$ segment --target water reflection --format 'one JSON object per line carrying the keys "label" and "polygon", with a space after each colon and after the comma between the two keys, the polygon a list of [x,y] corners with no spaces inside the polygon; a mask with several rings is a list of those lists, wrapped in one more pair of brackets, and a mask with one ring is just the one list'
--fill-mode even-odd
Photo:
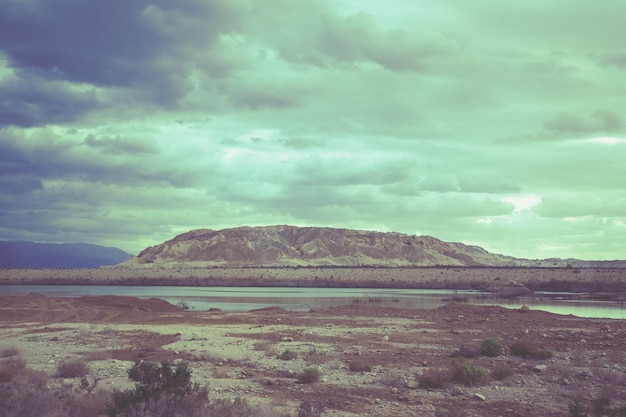
{"label": "water reflection", "polygon": [[350,304],[427,309],[435,308],[452,301],[460,301],[478,305],[498,305],[508,308],[518,308],[525,303],[533,309],[548,311],[559,314],[570,314],[582,317],[599,317],[621,319],[626,319],[626,306],[623,302],[580,300],[581,294],[565,293],[541,293],[534,296],[513,300],[499,300],[489,293],[466,290],[375,289],[327,288],[315,288],[223,287],[183,287],[161,286],[86,286],[52,285],[0,285],[0,295],[23,295],[35,293],[59,297],[77,297],[85,295],[117,295],[164,299],[174,305],[182,302],[192,309],[205,310],[216,308],[227,311],[241,311],[276,306],[295,311],[304,311]]}

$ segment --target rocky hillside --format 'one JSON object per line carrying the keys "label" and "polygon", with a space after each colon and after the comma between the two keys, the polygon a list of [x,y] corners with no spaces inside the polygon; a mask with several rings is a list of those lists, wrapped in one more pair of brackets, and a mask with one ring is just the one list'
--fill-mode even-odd
{"label": "rocky hillside", "polygon": [[444,242],[433,237],[343,229],[315,227],[269,226],[265,227],[244,227],[220,230],[201,229],[187,232],[161,244],[146,249],[122,265],[129,267],[154,264],[191,263],[218,266],[283,266],[296,265],[319,266],[535,266],[538,262],[489,253],[480,247]]}

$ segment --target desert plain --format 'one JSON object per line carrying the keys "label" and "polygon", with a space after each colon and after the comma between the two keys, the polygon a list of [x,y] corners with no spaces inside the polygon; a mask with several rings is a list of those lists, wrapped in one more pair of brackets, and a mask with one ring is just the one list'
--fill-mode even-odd
{"label": "desert plain", "polygon": [[[67,407],[64,415],[105,415],[104,403],[108,392],[133,388],[127,372],[136,361],[186,361],[191,367],[193,381],[208,389],[210,400],[243,398],[255,407],[258,416],[487,416],[529,416],[626,415],[626,320],[577,317],[524,309],[509,309],[497,306],[472,306],[454,301],[435,309],[404,309],[364,303],[298,313],[277,308],[240,312],[210,311],[185,311],[161,300],[115,297],[51,298],[35,294],[24,296],[0,296],[0,367],[21,361],[23,369],[5,375],[4,387],[20,381],[43,384],[47,390],[65,398],[98,396],[95,408]],[[450,288],[458,274],[469,288],[513,285],[534,288],[567,283],[572,288],[597,288],[605,296],[620,300],[620,286],[624,284],[624,271],[477,269],[374,269],[364,270],[336,268],[312,270],[281,268],[274,271],[260,271],[243,268],[228,272],[244,280],[291,276],[293,286],[306,282],[341,281],[345,273],[350,286],[361,276],[371,284],[372,277],[381,276],[395,285],[407,281]],[[133,271],[132,281],[168,283],[222,279],[227,272],[215,270],[203,276],[199,268],[194,276],[187,271]],[[106,282],[113,283],[117,270],[91,271],[56,271],[56,277],[44,278],[31,273],[26,281],[16,272],[3,273],[0,283],[64,282],[75,276],[107,274]],[[59,365],[78,361],[87,365],[87,373],[81,377],[59,376]],[[313,367],[319,379],[303,384],[302,372]],[[492,355],[482,351],[487,339],[501,347]],[[47,277],[53,272],[40,272]]]}

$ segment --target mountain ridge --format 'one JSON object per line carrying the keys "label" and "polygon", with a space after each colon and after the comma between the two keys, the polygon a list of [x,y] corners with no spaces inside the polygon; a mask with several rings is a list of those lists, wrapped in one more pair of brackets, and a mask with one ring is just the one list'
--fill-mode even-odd
{"label": "mountain ridge", "polygon": [[546,266],[557,267],[582,267],[595,265],[599,262],[566,259],[532,260],[491,253],[480,247],[456,242],[446,242],[430,236],[411,235],[394,232],[381,232],[324,227],[304,227],[279,225],[273,226],[241,227],[217,230],[209,229],[197,229],[186,232],[160,244],[144,249],[139,255],[124,262],[122,266],[135,266],[189,264],[208,266],[384,266],[392,267],[409,266],[431,267],[442,266],[477,267],[481,266],[520,267]]}
{"label": "mountain ridge", "polygon": [[22,241],[0,241],[0,269],[26,269],[31,268],[35,269],[48,268],[97,268],[101,266],[115,265],[130,259],[132,255],[117,248],[84,243],[45,243]]}

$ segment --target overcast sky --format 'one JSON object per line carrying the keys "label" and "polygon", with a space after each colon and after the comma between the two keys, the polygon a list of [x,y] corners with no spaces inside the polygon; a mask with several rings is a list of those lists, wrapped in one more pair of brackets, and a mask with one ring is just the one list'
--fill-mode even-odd
{"label": "overcast sky", "polygon": [[482,246],[489,251],[530,258],[626,259],[626,1],[554,0],[550,1],[448,0],[5,0],[0,3],[0,239],[54,242],[86,242],[118,247],[133,253],[191,229],[283,224],[350,228],[424,235]]}

